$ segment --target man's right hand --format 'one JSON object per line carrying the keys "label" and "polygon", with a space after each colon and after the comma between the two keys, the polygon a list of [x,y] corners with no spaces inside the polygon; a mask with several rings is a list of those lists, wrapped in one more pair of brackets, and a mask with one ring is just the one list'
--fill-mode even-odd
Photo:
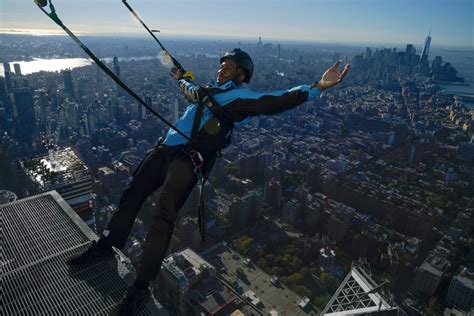
{"label": "man's right hand", "polygon": [[178,80],[179,80],[183,78],[183,73],[176,67],[174,67],[170,70],[170,74],[173,79]]}

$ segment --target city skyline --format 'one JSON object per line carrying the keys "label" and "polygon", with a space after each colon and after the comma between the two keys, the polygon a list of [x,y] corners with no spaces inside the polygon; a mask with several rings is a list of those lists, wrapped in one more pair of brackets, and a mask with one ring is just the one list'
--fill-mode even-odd
{"label": "city skyline", "polygon": [[[452,46],[473,48],[473,5],[470,1],[462,0],[448,2],[443,0],[411,2],[404,0],[394,2],[366,0],[356,2],[339,0],[329,2],[300,0],[297,4],[287,1],[272,1],[266,0],[255,3],[248,1],[241,2],[238,6],[228,3],[218,3],[213,0],[195,2],[183,0],[171,3],[140,0],[131,4],[142,16],[152,28],[160,28],[162,35],[177,36],[210,37],[227,38],[231,37],[248,38],[259,36],[272,40],[285,40],[344,43],[420,43],[430,29],[436,38],[436,45]],[[67,3],[63,0],[59,0],[54,2],[61,19],[76,32],[91,35],[136,36],[145,36],[143,29],[131,17],[127,10],[120,3],[106,0],[92,2],[87,0],[76,3]],[[38,10],[33,3],[17,2],[10,0],[4,0],[0,6],[2,11],[0,33],[63,34],[63,32]],[[229,11],[233,17],[229,24]],[[199,18],[196,18],[195,12],[199,12]]]}

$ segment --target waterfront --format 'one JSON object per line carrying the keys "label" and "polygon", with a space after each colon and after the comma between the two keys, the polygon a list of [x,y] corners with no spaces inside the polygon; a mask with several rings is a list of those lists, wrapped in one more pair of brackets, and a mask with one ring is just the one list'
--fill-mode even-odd
{"label": "waterfront", "polygon": [[[13,71],[14,68],[14,64],[18,63],[20,66],[22,74],[26,75],[42,71],[53,72],[59,71],[67,69],[73,69],[88,66],[93,64],[93,61],[91,59],[83,58],[69,58],[47,59],[40,59],[36,58],[31,61],[17,61],[9,62],[10,66]],[[142,60],[149,60],[156,59],[156,56],[146,56],[142,57],[117,58],[121,61]],[[4,76],[4,68],[2,64],[0,64],[0,76]],[[111,57],[101,59],[107,63],[112,62],[113,58]]]}
{"label": "waterfront", "polygon": [[[458,72],[458,76],[465,79],[465,85],[440,83],[440,86],[444,92],[455,95],[474,97],[474,50],[469,50],[453,49],[441,48],[434,46],[430,53],[432,57],[439,56],[443,57],[443,61],[449,63],[455,67]],[[463,102],[469,109],[474,109],[474,104],[471,102]]]}

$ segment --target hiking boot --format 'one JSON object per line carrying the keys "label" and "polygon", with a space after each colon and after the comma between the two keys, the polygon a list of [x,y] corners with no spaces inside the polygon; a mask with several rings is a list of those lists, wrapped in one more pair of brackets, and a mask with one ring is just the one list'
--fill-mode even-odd
{"label": "hiking boot", "polygon": [[140,289],[134,286],[130,286],[126,291],[125,295],[121,300],[112,310],[110,315],[119,316],[133,316],[138,315],[138,313],[143,307],[151,296],[151,293],[148,287],[144,289]]}
{"label": "hiking boot", "polygon": [[101,243],[96,241],[92,241],[88,247],[88,248],[81,252],[68,258],[66,263],[71,266],[77,265],[81,265],[94,262],[98,262],[108,260],[114,257],[114,253],[112,248],[107,246],[101,245]]}

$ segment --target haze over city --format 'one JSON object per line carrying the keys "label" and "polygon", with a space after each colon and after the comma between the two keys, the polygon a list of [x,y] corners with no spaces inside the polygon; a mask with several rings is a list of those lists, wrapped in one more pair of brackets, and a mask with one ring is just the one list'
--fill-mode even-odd
{"label": "haze over city", "polygon": [[[209,0],[200,1],[184,0],[174,1],[139,0],[131,2],[152,26],[161,30],[163,35],[230,37],[246,38],[260,36],[269,39],[276,39],[350,43],[398,43],[417,42],[427,34],[430,28],[436,36],[436,45],[473,47],[473,2],[469,0],[427,0],[413,1],[405,0],[391,1],[363,0],[359,1],[339,0],[328,1],[316,0],[265,0],[255,1],[247,0],[236,2]],[[77,32],[91,35],[136,36],[145,36],[142,30],[119,1],[109,0],[95,1],[91,0],[77,1],[57,0],[54,4],[64,22]],[[0,32],[27,32],[43,34],[62,34],[36,7],[32,1],[3,0],[0,5]]]}

